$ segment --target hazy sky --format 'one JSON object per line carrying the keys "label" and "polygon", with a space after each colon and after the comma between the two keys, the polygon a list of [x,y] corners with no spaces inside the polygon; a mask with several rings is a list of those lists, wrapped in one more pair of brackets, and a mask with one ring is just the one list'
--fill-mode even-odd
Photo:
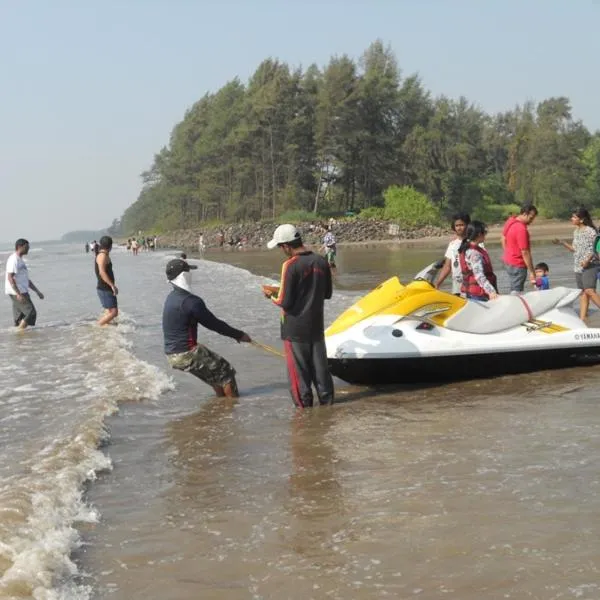
{"label": "hazy sky", "polygon": [[244,0],[0,0],[0,242],[23,236],[33,240],[57,238],[69,230],[101,228],[110,224],[139,195],[141,172],[146,169],[188,107],[208,91],[214,91],[237,75],[245,82],[262,60],[270,56],[295,66],[324,65],[331,55],[346,53],[356,58],[378,37],[394,49],[404,75],[418,72],[432,94],[463,95],[489,112],[512,108],[515,104],[561,94],[570,97],[575,115],[591,129],[600,129],[600,36],[596,33],[600,18],[600,2],[591,0]]}

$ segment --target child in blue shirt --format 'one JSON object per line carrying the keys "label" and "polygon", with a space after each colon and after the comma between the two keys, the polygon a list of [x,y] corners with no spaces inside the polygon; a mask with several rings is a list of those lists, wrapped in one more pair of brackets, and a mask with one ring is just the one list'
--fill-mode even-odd
{"label": "child in blue shirt", "polygon": [[549,268],[547,264],[543,262],[541,262],[535,265],[535,276],[536,280],[535,283],[537,290],[545,290],[550,289],[550,284],[548,275],[549,271]]}

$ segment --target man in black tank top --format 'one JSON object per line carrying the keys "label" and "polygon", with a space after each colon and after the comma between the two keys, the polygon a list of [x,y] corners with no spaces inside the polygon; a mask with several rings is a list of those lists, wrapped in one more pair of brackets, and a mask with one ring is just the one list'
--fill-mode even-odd
{"label": "man in black tank top", "polygon": [[104,313],[98,320],[98,325],[105,325],[111,322],[118,314],[118,308],[117,299],[118,289],[115,284],[112,262],[110,258],[110,252],[112,248],[113,241],[110,236],[104,236],[100,239],[98,255],[95,258],[95,271],[97,279],[97,291],[101,304],[104,309]]}

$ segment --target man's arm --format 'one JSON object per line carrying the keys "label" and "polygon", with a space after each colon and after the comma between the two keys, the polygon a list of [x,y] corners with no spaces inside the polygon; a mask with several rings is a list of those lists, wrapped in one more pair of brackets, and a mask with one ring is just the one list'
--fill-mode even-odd
{"label": "man's arm", "polygon": [[535,271],[530,246],[529,234],[526,228],[523,228],[523,230],[518,232],[516,241],[521,251],[521,255],[529,273],[529,279],[531,283],[535,284]]}
{"label": "man's arm", "polygon": [[277,296],[272,296],[271,298],[273,302],[284,310],[288,310],[293,306],[296,292],[296,286],[293,266],[296,259],[293,258],[286,261],[282,266],[281,285]]}
{"label": "man's arm", "polygon": [[527,268],[531,279],[531,277],[535,278],[535,271],[533,263],[530,249],[522,249],[521,252],[522,256]]}
{"label": "man's arm", "polygon": [[9,272],[8,271],[7,276],[10,285],[14,291],[16,296],[17,300],[22,301],[23,298],[21,293],[18,288],[15,277],[15,273]]}
{"label": "man's arm", "polygon": [[445,258],[445,260],[436,282],[435,284],[436,288],[440,289],[439,288],[450,273],[451,271],[451,262],[449,258]]}
{"label": "man's arm", "polygon": [[503,233],[501,236],[501,246],[503,250],[505,249],[506,245],[506,237]]}
{"label": "man's arm", "polygon": [[44,299],[44,295],[35,285],[30,278],[29,283],[29,287],[35,291],[40,299]]}
{"label": "man's arm", "polygon": [[222,320],[216,317],[206,306],[203,300],[197,297],[191,297],[185,300],[185,304],[189,303],[189,309],[196,320],[204,327],[221,335],[233,338],[237,341],[242,341],[251,342],[250,338],[246,333],[231,326]]}
{"label": "man's arm", "polygon": [[118,290],[114,282],[110,278],[106,270],[106,266],[108,261],[108,256],[104,253],[97,255],[96,260],[98,265],[100,278],[109,286],[115,295],[118,295]]}

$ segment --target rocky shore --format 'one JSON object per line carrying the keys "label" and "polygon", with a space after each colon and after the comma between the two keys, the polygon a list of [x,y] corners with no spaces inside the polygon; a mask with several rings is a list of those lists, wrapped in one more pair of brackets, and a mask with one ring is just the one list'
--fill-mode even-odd
{"label": "rocky shore", "polygon": [[[273,222],[253,222],[229,225],[171,231],[159,236],[159,247],[194,250],[198,248],[201,233],[206,248],[220,247],[221,233],[224,246],[234,246],[239,244],[249,248],[264,248],[271,237],[278,224]],[[448,228],[430,227],[408,230],[402,229],[388,221],[372,219],[353,219],[334,222],[333,226],[338,245],[372,242],[389,242],[427,238],[448,238]],[[296,224],[302,233],[303,240],[313,246],[321,243],[325,230],[321,223],[306,223]]]}
{"label": "rocky shore", "polygon": [[[373,219],[348,219],[334,222],[334,232],[339,246],[373,244],[422,245],[445,245],[451,236],[450,228],[438,227],[427,227],[416,229],[403,229],[388,221]],[[244,247],[255,249],[266,249],[266,245],[278,224],[274,222],[251,222],[235,224],[177,230],[161,234],[158,241],[159,247],[193,251],[197,251],[201,233],[207,249],[219,248],[222,233],[224,247],[234,247],[240,244]],[[547,241],[557,237],[571,238],[573,229],[568,221],[546,220],[539,218],[529,229],[533,241]],[[304,241],[313,247],[321,244],[325,232],[322,222],[315,222],[296,223],[302,234]],[[497,224],[489,227],[487,239],[490,242],[499,242],[503,224]]]}

